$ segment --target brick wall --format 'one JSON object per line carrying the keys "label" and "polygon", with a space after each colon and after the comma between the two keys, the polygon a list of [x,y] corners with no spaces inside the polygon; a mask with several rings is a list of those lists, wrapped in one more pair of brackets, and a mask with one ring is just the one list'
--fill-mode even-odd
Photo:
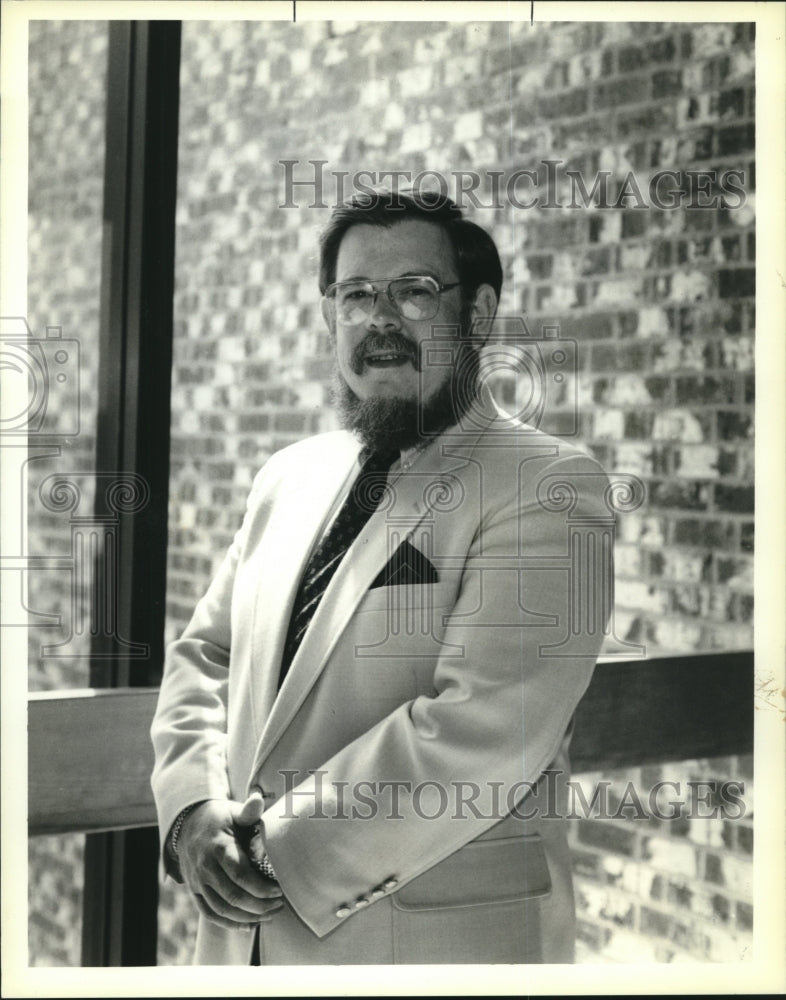
{"label": "brick wall", "polygon": [[[518,198],[541,198],[540,210],[492,205],[485,186],[468,214],[491,230],[505,258],[504,316],[525,315],[533,333],[552,325],[577,342],[576,363],[559,396],[550,396],[544,425],[564,430],[578,398],[579,439],[613,472],[638,474],[648,486],[648,504],[620,519],[616,626],[619,637],[645,645],[650,654],[747,647],[752,644],[754,219],[753,26],[742,24],[330,24],[188,22],[184,25],[178,205],[167,638],[178,634],[233,537],[253,474],[269,454],[294,440],[335,425],[326,396],[331,354],[317,305],[315,235],[329,214],[309,188],[299,187],[287,209],[282,160],[297,161],[295,179],[314,177],[308,160],[324,160],[324,205],[331,204],[339,171],[479,171],[484,178],[535,169],[540,184],[521,179]],[[720,871],[737,871],[746,854],[751,810],[712,845],[672,824],[653,830],[624,820],[575,823],[582,955],[613,961],[627,948],[630,934],[659,961],[719,957],[711,929],[748,941],[750,894],[745,878],[715,890]],[[97,311],[97,221],[100,210],[100,139],[85,150],[84,134],[102,120],[102,25],[42,23],[31,41],[31,79],[39,89],[37,143],[48,156],[31,158],[31,243],[39,262],[30,274],[38,328],[53,322],[88,342]],[[744,171],[744,197],[724,208],[658,208],[648,196],[652,175],[665,170],[716,172],[707,197],[717,196],[723,170]],[[169,887],[162,913],[161,961],[187,962],[193,912],[182,893]],[[609,201],[632,172],[647,204],[640,207],[634,190],[617,208],[571,206],[577,191],[568,171],[578,171],[588,186],[604,170],[610,171]],[[679,765],[726,779],[750,763],[726,761]],[[50,100],[52,52],[60,53],[57,101]],[[547,182],[547,160],[556,161],[554,185]],[[40,519],[42,540],[55,529]],[[630,772],[644,786],[654,776]]]}
{"label": "brick wall", "polygon": [[[578,923],[577,961],[631,962],[740,961],[752,959],[753,827],[752,758],[745,757],[675,763],[578,776],[586,803],[607,782],[608,809],[602,819],[578,806],[578,818],[571,821],[570,840],[573,853]],[[663,782],[673,782],[653,800],[649,792]]]}
{"label": "brick wall", "polygon": [[[65,382],[58,382],[54,366],[47,370],[49,393],[44,431],[66,431],[31,437],[28,470],[30,517],[29,556],[70,556],[71,530],[68,514],[47,509],[38,490],[52,474],[88,473],[79,477],[82,496],[78,513],[91,512],[94,460],[98,373],[97,349],[100,289],[107,23],[96,21],[31,21],[29,28],[28,324],[35,339],[46,340],[48,327],[58,327],[70,353]],[[29,606],[33,611],[58,615],[61,623],[31,628],[29,685],[36,690],[86,686],[88,680],[89,631],[72,633],[72,626],[86,604],[88,586],[80,587],[67,570],[51,570],[28,574]],[[68,657],[41,657],[41,646],[69,643]],[[35,445],[47,442],[39,458]],[[72,600],[80,611],[74,614]]]}
{"label": "brick wall", "polygon": [[[70,341],[66,382],[58,383],[51,369],[45,429],[68,432],[30,438],[28,463],[29,531],[26,554],[34,556],[71,555],[71,528],[67,516],[45,508],[38,491],[48,476],[85,472],[80,512],[92,508],[92,484],[89,474],[94,467],[98,359],[97,350],[101,254],[107,24],[96,21],[29,22],[29,70],[28,321],[33,336],[45,341],[48,327],[60,327],[63,341]],[[30,965],[79,965],[81,948],[82,869],[84,837],[78,834],[30,839],[28,895],[28,941]],[[30,628],[28,677],[30,690],[45,690],[87,686],[88,680],[89,632],[71,636],[75,602],[78,617],[86,606],[87,586],[79,587],[66,570],[28,573],[29,608],[60,617],[60,625]],[[69,657],[41,657],[41,646],[70,641]]]}
{"label": "brick wall", "polygon": [[[526,315],[531,331],[555,324],[578,343],[574,396],[579,402],[579,435],[610,471],[636,473],[649,485],[649,505],[620,520],[617,632],[654,653],[748,647],[752,640],[752,484],[754,268],[753,181],[753,31],[750,25],[507,24],[363,25],[187,25],[184,50],[174,401],[169,613],[171,637],[181,628],[235,528],[245,492],[260,461],[283,444],[333,425],[324,387],[330,362],[313,276],[315,235],[331,202],[338,172],[432,169],[441,173],[538,170],[542,184],[514,188],[522,204],[535,194],[560,206],[539,211],[492,207],[491,187],[481,185],[472,215],[492,231],[506,257],[502,314]],[[567,172],[579,171],[588,189],[600,170],[613,173],[609,197],[631,171],[643,193],[654,173],[666,170],[744,171],[745,204],[724,210],[657,208],[650,199],[626,198],[618,209],[585,209]],[[570,392],[555,400],[543,424],[560,430]],[[324,188],[300,187],[287,199],[285,170],[304,184],[319,174]],[[546,160],[559,161],[551,193],[546,189]]]}
{"label": "brick wall", "polygon": [[65,835],[30,838],[28,848],[28,961],[30,966],[79,966],[81,958],[82,906],[84,835]]}

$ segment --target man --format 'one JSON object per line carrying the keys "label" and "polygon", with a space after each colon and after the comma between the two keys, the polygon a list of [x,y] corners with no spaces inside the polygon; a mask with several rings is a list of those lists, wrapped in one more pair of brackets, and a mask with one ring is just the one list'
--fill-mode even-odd
{"label": "man", "polygon": [[497,308],[503,274],[493,241],[446,198],[397,194],[358,195],[335,211],[321,243],[322,310],[336,351],[336,398],[345,429],[305,440],[274,455],[256,477],[241,530],[181,639],[171,645],[152,733],[157,757],[153,778],[168,871],[188,884],[201,911],[195,962],[209,964],[571,962],[575,919],[563,813],[571,715],[589,682],[608,613],[608,595],[601,593],[601,556],[588,558],[581,582],[569,570],[569,523],[586,525],[609,516],[602,499],[605,480],[598,466],[573,446],[518,423],[497,410],[482,382],[481,351]]}

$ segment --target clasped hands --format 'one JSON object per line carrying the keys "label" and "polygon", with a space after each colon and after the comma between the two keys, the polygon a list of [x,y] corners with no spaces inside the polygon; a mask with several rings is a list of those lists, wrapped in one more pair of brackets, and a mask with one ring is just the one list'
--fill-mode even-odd
{"label": "clasped hands", "polygon": [[250,928],[270,919],[273,913],[283,908],[282,891],[278,883],[267,878],[253,867],[238,837],[259,820],[263,811],[263,799],[256,791],[243,803],[231,800],[206,800],[190,812],[184,821],[179,834],[177,853],[183,879],[193,894],[198,908],[205,918],[218,925],[229,929]]}

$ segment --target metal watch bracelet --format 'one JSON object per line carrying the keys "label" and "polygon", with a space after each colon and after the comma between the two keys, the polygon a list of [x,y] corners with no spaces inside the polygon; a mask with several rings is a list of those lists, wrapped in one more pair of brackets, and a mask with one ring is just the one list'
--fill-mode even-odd
{"label": "metal watch bracelet", "polygon": [[187,817],[201,802],[197,802],[189,805],[179,813],[174,822],[171,829],[168,844],[171,855],[176,859],[178,855],[177,846],[180,833],[184,822]]}

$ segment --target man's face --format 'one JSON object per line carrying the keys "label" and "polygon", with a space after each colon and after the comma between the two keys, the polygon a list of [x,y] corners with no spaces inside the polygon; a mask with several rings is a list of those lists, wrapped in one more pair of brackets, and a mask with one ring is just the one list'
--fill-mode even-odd
{"label": "man's face", "polygon": [[[406,319],[399,314],[387,295],[383,283],[370,313],[360,322],[348,324],[325,313],[335,337],[339,372],[360,401],[397,398],[415,402],[421,406],[429,401],[450,376],[450,369],[443,365],[427,366],[419,345],[431,338],[433,326],[454,326],[457,334],[462,317],[460,286],[444,291],[439,297],[439,309],[435,316],[423,321]],[[451,242],[440,226],[424,220],[405,219],[389,228],[358,224],[349,229],[340,244],[336,265],[336,282],[359,279],[375,281],[411,275],[429,275],[444,285],[459,281]],[[423,371],[417,371],[422,359]]]}

